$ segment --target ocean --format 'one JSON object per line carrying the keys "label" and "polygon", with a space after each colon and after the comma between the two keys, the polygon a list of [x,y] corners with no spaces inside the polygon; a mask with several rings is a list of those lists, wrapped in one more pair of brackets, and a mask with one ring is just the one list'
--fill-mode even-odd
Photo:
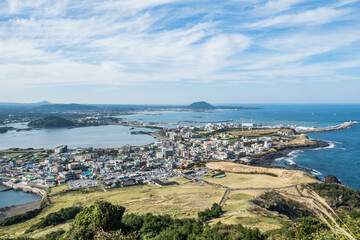
{"label": "ocean", "polygon": [[[276,120],[287,121],[310,122],[317,122],[317,127],[323,127],[340,124],[347,121],[360,121],[360,104],[260,104],[256,105],[245,105],[251,107],[258,107],[262,109],[201,112],[166,112],[152,115],[148,113],[141,113],[123,117],[128,120],[139,121],[169,122],[182,121],[211,121],[232,120],[235,122],[241,122],[240,118],[252,120],[257,123],[266,123],[265,121],[256,121],[259,120]],[[350,128],[339,131],[306,134],[311,138],[327,141],[331,144],[328,148],[292,152],[289,157],[277,160],[273,165],[284,167],[284,161],[297,164],[303,167],[314,169],[318,177],[322,179],[327,175],[335,175],[345,185],[354,189],[360,190],[360,123]],[[313,126],[315,124],[309,123],[284,123],[282,124]],[[275,125],[279,122],[266,122]]]}
{"label": "ocean", "polygon": [[[259,123],[263,121],[256,120],[275,120],[309,122],[317,122],[318,127],[341,124],[346,121],[360,121],[360,104],[261,104],[257,105],[245,105],[251,107],[258,107],[262,109],[232,110],[218,110],[207,112],[159,112],[155,113],[143,112],[132,115],[120,116],[127,120],[146,122],[150,121],[157,122],[196,121],[200,122],[232,120],[236,122],[241,122],[240,118],[252,120]],[[360,123],[348,129],[338,131],[307,134],[310,138],[328,141],[331,147],[312,150],[296,151],[291,153],[289,157],[277,160],[273,165],[284,166],[284,161],[294,162],[300,166],[313,169],[317,172],[316,175],[321,179],[330,174],[336,176],[345,185],[354,189],[360,190]],[[143,145],[157,141],[148,135],[131,135],[129,127],[112,126],[93,127],[68,129],[34,130],[27,132],[10,132],[0,135],[0,149],[15,147],[43,147],[48,148],[66,144],[70,147],[119,147],[127,144],[134,145]],[[30,194],[20,196],[21,192],[8,191],[1,193],[0,199],[10,199],[0,202],[0,207],[15,204],[22,204],[25,199],[32,199],[26,197]],[[170,127],[176,126],[173,124],[164,124]],[[311,123],[303,124],[297,124],[311,126]],[[180,125],[191,125],[186,123]]]}

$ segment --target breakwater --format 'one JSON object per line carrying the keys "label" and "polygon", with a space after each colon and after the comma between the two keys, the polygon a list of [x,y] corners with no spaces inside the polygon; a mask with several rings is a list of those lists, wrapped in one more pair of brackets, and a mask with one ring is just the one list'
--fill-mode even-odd
{"label": "breakwater", "polygon": [[10,182],[3,182],[2,184],[8,188],[11,189],[16,190],[20,190],[27,193],[33,193],[41,196],[42,197],[46,196],[47,192],[45,190],[35,187],[30,186],[26,184],[21,183],[15,184],[14,184]]}
{"label": "breakwater", "polygon": [[357,124],[359,122],[355,121],[351,121],[349,122],[345,122],[339,125],[326,127],[322,128],[297,128],[294,130],[298,133],[311,133],[322,132],[333,131],[342,130],[348,128]]}
{"label": "breakwater", "polygon": [[11,188],[7,188],[0,190],[0,192],[3,192],[11,190]]}

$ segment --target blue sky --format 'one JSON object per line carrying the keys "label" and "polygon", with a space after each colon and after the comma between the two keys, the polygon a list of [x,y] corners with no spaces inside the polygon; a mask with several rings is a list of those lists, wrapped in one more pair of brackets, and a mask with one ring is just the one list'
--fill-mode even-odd
{"label": "blue sky", "polygon": [[0,5],[0,102],[35,102],[45,100],[55,102],[147,104],[179,104],[202,100],[215,103],[360,103],[360,0],[210,0],[183,1],[171,0],[60,0],[1,0]]}

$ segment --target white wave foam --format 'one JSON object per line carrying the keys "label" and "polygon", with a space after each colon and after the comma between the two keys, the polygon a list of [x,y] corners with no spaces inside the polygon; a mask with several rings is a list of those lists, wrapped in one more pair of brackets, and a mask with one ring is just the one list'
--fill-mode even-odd
{"label": "white wave foam", "polygon": [[335,143],[334,142],[330,142],[330,144],[327,148],[326,146],[326,149],[331,149],[335,148]]}
{"label": "white wave foam", "polygon": [[[315,151],[316,151],[324,149],[331,149],[335,148],[336,144],[335,146],[335,143],[338,144],[338,142],[328,141],[326,142],[330,145],[326,147],[322,147],[311,149],[308,150]],[[341,144],[340,142],[339,144]]]}
{"label": "white wave foam", "polygon": [[293,157],[293,156],[297,156],[299,152],[300,153],[304,151],[302,150],[295,150],[291,152],[288,154],[288,156]]}
{"label": "white wave foam", "polygon": [[295,160],[298,156],[296,155],[295,151],[291,153],[290,153],[288,157],[284,157],[283,160],[283,161],[288,163],[291,164],[296,164],[295,161]]}
{"label": "white wave foam", "polygon": [[289,158],[285,160],[290,164],[296,164],[294,160],[294,158]]}
{"label": "white wave foam", "polygon": [[324,175],[322,173],[316,170],[312,169],[312,172],[310,172],[314,175],[318,175],[316,176]]}

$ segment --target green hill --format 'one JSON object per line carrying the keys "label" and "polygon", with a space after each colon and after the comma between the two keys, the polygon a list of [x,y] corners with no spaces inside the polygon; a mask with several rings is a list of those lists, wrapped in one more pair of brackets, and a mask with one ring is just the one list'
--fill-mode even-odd
{"label": "green hill", "polygon": [[58,128],[71,127],[75,126],[74,122],[70,120],[60,117],[54,116],[51,116],[32,121],[28,124],[29,127],[36,128]]}
{"label": "green hill", "polygon": [[204,101],[199,101],[201,102],[195,102],[188,106],[189,109],[198,110],[211,110],[217,108],[212,105]]}

